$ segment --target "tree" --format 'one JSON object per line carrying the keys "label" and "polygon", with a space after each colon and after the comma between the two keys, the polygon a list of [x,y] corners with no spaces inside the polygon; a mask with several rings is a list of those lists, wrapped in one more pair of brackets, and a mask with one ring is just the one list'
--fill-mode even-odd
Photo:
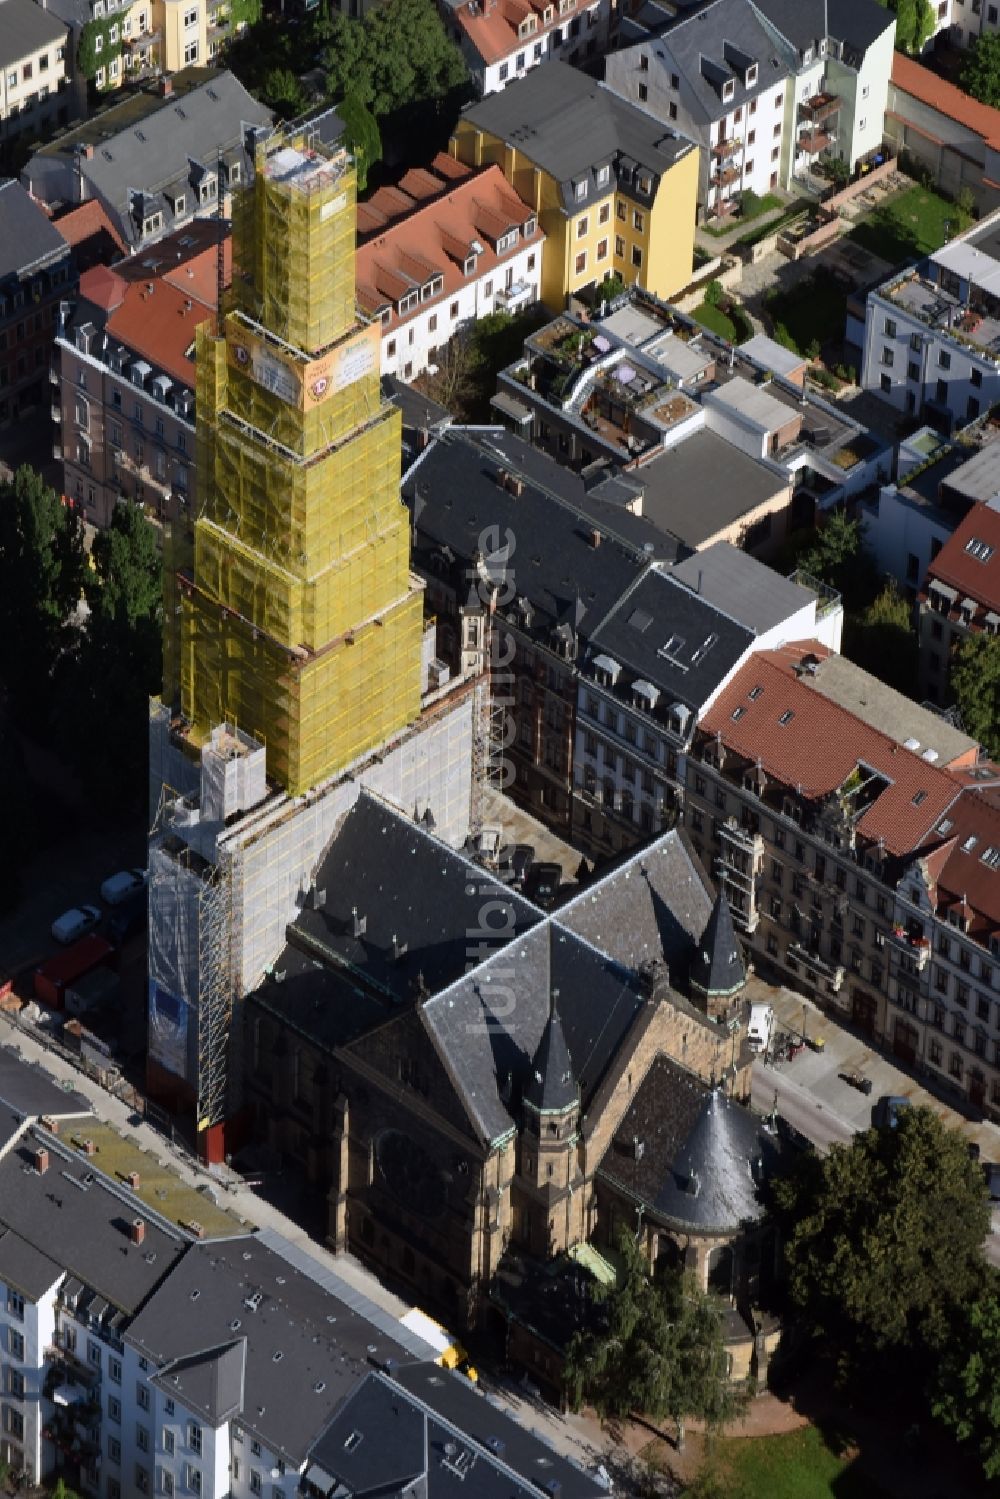
{"label": "tree", "polygon": [[382,144],[377,120],[362,100],[355,94],[348,94],[335,108],[345,127],[345,143],[355,158],[358,191],[363,192],[367,186],[368,172],[382,157]]}
{"label": "tree", "polygon": [[980,102],[995,107],[1000,106],[1000,32],[988,31],[983,33],[967,51],[960,75],[962,88]]}
{"label": "tree", "polygon": [[380,119],[409,104],[439,99],[467,82],[467,70],[460,52],[448,36],[432,0],[387,0],[386,4],[371,11],[360,23],[339,14],[324,20],[324,33],[328,39],[321,59],[327,70],[327,88],[332,98],[356,97]]}
{"label": "tree", "polygon": [[935,12],[929,0],[880,0],[881,4],[896,14],[896,48],[915,56],[920,53],[933,32],[935,23]]}
{"label": "tree", "polygon": [[708,284],[705,290],[704,299],[705,304],[710,307],[718,307],[724,298],[724,290],[721,282],[717,279],[713,279]]}
{"label": "tree", "polygon": [[983,1178],[959,1133],[946,1127],[928,1107],[903,1110],[894,1128],[866,1131],[847,1145],[834,1145],[824,1159],[812,1153],[801,1158],[793,1171],[773,1184],[774,1208],[784,1239],[789,1293],[806,1331],[837,1356],[843,1373],[873,1370],[882,1354],[904,1355],[907,1370],[917,1374],[921,1362],[947,1346],[953,1322],[981,1290],[985,1269],[981,1248],[990,1224]]}
{"label": "tree", "polygon": [[964,729],[983,745],[991,756],[1000,756],[1000,639],[982,632],[966,636],[953,655],[950,673],[950,685],[960,712]]}
{"label": "tree", "polygon": [[839,591],[847,609],[864,607],[872,600],[878,585],[878,575],[872,558],[864,547],[863,527],[859,521],[850,518],[845,510],[839,508],[825,517],[822,527],[815,532],[813,539],[798,556],[798,566],[807,573]]}
{"label": "tree", "polygon": [[897,690],[911,696],[916,694],[918,682],[918,642],[914,628],[912,607],[894,580],[889,580],[859,617],[855,616],[848,620],[845,635],[845,653],[858,664],[880,677]]}
{"label": "tree", "polygon": [[690,1277],[674,1272],[652,1279],[640,1249],[626,1230],[618,1243],[623,1265],[617,1285],[604,1295],[604,1326],[575,1334],[565,1356],[567,1389],[573,1408],[589,1400],[602,1415],[623,1416],[639,1411],[656,1420],[672,1418],[677,1426],[679,1447],[683,1444],[685,1418],[697,1415],[713,1428],[722,1425],[739,1410],[741,1399],[729,1384],[720,1310],[714,1301],[699,1291]]}
{"label": "tree", "polygon": [[304,112],[308,102],[305,89],[292,69],[280,66],[269,69],[264,76],[260,89],[261,97],[275,112],[281,119],[293,119]]}
{"label": "tree", "polygon": [[994,1290],[969,1306],[956,1330],[952,1346],[946,1352],[937,1371],[932,1392],[932,1412],[961,1442],[974,1441],[982,1460],[984,1473],[988,1479],[1000,1478],[1000,1302],[994,1282]]}
{"label": "tree", "polygon": [[126,501],[116,507],[109,527],[96,537],[93,548],[94,576],[87,589],[90,612],[74,649],[62,658],[56,681],[56,713],[65,728],[64,739],[74,738],[83,724],[102,724],[102,753],[90,766],[90,783],[97,797],[116,810],[131,811],[144,802],[146,791],[145,770],[149,696],[160,691],[162,676],[161,635],[161,564],[154,532],[138,507]]}
{"label": "tree", "polygon": [[32,468],[21,467],[11,480],[0,484],[0,680],[7,686],[15,716],[22,721],[27,713],[35,722],[54,663],[71,639],[71,620],[80,603],[86,567],[82,529],[77,512],[66,505]]}

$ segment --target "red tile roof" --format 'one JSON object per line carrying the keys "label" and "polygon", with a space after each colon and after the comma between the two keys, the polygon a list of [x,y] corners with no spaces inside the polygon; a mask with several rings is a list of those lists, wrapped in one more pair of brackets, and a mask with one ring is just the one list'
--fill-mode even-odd
{"label": "red tile roof", "polygon": [[[496,238],[510,228],[521,228],[536,215],[510,188],[498,166],[494,165],[447,188],[442,195],[413,210],[373,238],[369,238],[359,245],[356,266],[357,292],[360,303],[373,315],[438,275],[442,278],[442,288],[433,298],[420,300],[419,310],[454,295],[459,288],[487,274],[527,245],[540,244],[544,236],[537,224],[532,235],[527,238],[520,234],[513,249],[497,255]],[[462,266],[474,239],[482,245],[475,272],[467,277]],[[394,305],[386,329],[404,323],[418,311],[400,316]]]}
{"label": "red tile roof", "polygon": [[994,149],[1000,149],[1000,110],[980,103],[956,86],[898,51],[893,54],[892,83],[920,102],[977,133]]}
{"label": "red tile roof", "polygon": [[936,580],[958,590],[956,605],[965,597],[975,600],[981,611],[1000,613],[1000,513],[984,503],[976,503],[962,520],[929,567],[926,575],[925,592]]}
{"label": "red tile roof", "polygon": [[860,763],[889,782],[854,823],[861,837],[873,843],[882,840],[888,854],[902,856],[914,851],[929,838],[960,792],[960,784],[952,773],[933,765],[829,699],[809,683],[808,675],[797,676],[792,665],[809,652],[822,659],[826,652],[816,642],[804,642],[780,651],[760,652],[749,659],[704,716],[699,727],[708,736],[719,736],[724,746],[752,764],[758,762],[767,775],[815,802],[836,793]]}
{"label": "red tile roof", "polygon": [[55,226],[70,247],[79,247],[89,241],[104,238],[119,255],[125,255],[125,245],[99,200],[91,199],[68,210],[55,220]]}
{"label": "red tile roof", "polygon": [[100,264],[84,272],[80,278],[80,295],[106,311],[119,306],[125,295],[126,283],[117,271]]}
{"label": "red tile roof", "polygon": [[964,902],[970,922],[970,932],[983,942],[1000,930],[1000,801],[995,790],[976,786],[967,788],[948,813],[948,841],[932,856],[923,861],[932,899],[939,909],[946,910]]}
{"label": "red tile roof", "polygon": [[[547,25],[542,20],[551,0],[468,0],[451,12],[450,18],[461,27],[473,48],[487,65],[508,57],[520,48],[530,45],[549,30],[567,21],[568,17],[560,17],[558,3],[551,2],[552,14]],[[519,24],[533,14],[537,17],[535,29],[522,38],[518,33]]]}
{"label": "red tile roof", "polygon": [[152,283],[134,282],[127,287],[123,301],[113,312],[106,325],[108,335],[188,387],[193,389],[195,372],[192,347],[198,325],[213,314],[213,309],[207,304],[187,296],[180,289],[161,279]]}
{"label": "red tile roof", "polygon": [[359,243],[381,232],[425,203],[445,193],[458,181],[468,178],[472,172],[471,168],[443,153],[437,153],[429,168],[414,169],[404,174],[398,185],[380,188],[357,207],[357,228]]}

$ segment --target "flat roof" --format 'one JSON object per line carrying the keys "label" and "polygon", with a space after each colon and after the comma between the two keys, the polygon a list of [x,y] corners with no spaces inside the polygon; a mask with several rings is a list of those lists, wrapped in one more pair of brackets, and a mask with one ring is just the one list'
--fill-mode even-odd
{"label": "flat roof", "polygon": [[645,486],[641,515],[694,550],[787,489],[789,480],[748,455],[716,433],[702,429],[635,470],[628,476]]}
{"label": "flat roof", "polygon": [[85,1116],[91,1114],[91,1105],[83,1095],[61,1085],[37,1063],[26,1061],[13,1047],[1,1046],[0,1051],[0,1099],[12,1109],[24,1116],[63,1118]]}
{"label": "flat roof", "polygon": [[763,333],[758,333],[740,346],[740,354],[756,361],[764,367],[780,375],[788,376],[803,369],[807,362],[803,357],[787,348]]}
{"label": "flat roof", "polygon": [[815,595],[807,588],[787,578],[727,541],[720,541],[674,565],[670,574],[759,636],[791,618],[815,600]]}
{"label": "flat roof", "polygon": [[703,402],[707,407],[717,406],[739,414],[768,433],[788,424],[794,414],[788,406],[771,393],[767,385],[758,385],[740,375],[735,375],[726,383],[704,393]]}

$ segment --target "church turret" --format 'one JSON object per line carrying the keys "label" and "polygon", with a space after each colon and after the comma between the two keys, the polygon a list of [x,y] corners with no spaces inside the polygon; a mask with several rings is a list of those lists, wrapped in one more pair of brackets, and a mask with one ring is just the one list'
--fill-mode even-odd
{"label": "church turret", "polygon": [[575,1149],[579,1125],[579,1090],[558,1010],[559,989],[551,990],[550,1011],[532,1061],[531,1074],[523,1094],[523,1126],[521,1134],[520,1178],[538,1206],[529,1216],[534,1229],[530,1232],[531,1248],[536,1253],[555,1252],[568,1246],[567,1239],[572,1233],[566,1207],[576,1173]]}
{"label": "church turret", "polygon": [[747,974],[743,953],[735,932],[728,900],[720,888],[690,968],[690,987],[696,1003],[703,1004],[709,1016],[714,1018],[727,1012],[746,983]]}

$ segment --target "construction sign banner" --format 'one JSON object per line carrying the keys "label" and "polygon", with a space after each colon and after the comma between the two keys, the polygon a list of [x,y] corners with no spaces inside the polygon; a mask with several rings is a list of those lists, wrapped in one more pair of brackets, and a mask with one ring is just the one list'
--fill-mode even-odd
{"label": "construction sign banner", "polygon": [[227,352],[230,365],[247,373],[261,386],[287,403],[304,410],[317,406],[340,390],[364,377],[378,372],[380,347],[379,324],[365,326],[317,360],[302,361],[248,329],[237,321],[230,321],[227,331]]}

